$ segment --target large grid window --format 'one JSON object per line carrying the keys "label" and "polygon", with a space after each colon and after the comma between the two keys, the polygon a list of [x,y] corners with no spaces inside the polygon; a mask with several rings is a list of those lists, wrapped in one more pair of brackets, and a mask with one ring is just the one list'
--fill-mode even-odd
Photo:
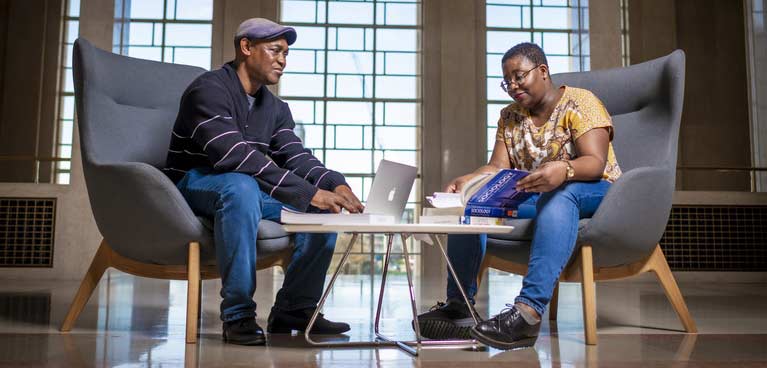
{"label": "large grid window", "polygon": [[501,60],[504,53],[514,45],[524,42],[533,42],[541,46],[546,54],[552,74],[589,70],[588,0],[486,0],[487,36],[487,128],[488,158],[495,144],[495,136],[500,110],[511,102],[511,98],[499,87],[502,80]]}
{"label": "large grid window", "polygon": [[79,33],[80,0],[67,0],[66,5],[66,12],[64,18],[64,35],[62,46],[61,77],[59,96],[59,104],[57,118],[56,149],[56,157],[65,160],[56,162],[54,179],[56,184],[69,184],[70,180],[72,149],[74,112],[75,108],[74,95],[74,87],[72,69],[72,55],[73,45]]}
{"label": "large grid window", "polygon": [[[421,101],[420,84],[420,2],[416,0],[333,1],[329,0],[282,0],[280,22],[295,27],[298,34],[297,42],[291,47],[286,69],[279,85],[279,95],[289,104],[297,125],[295,130],[309,148],[330,168],[344,173],[353,190],[364,202],[381,158],[420,167]],[[385,244],[382,236],[367,236],[358,244],[348,273],[365,273],[380,270]],[[410,221],[420,209],[420,179],[416,180],[405,214]],[[404,267],[404,263],[393,260],[394,264]]]}
{"label": "large grid window", "polygon": [[131,0],[130,4],[127,40],[128,44],[120,47],[121,52],[133,57],[165,62],[192,65],[210,69],[211,55],[213,0]]}

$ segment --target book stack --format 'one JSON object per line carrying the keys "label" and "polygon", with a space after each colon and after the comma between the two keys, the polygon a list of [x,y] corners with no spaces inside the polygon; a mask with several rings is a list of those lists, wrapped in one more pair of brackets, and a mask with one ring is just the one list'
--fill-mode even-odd
{"label": "book stack", "polygon": [[526,201],[533,193],[516,191],[516,183],[530,173],[530,172],[512,169],[504,169],[495,174],[480,175],[474,178],[465,185],[461,193],[450,193],[438,192],[426,198],[435,208],[463,208],[460,222],[464,224],[481,225],[509,225],[511,220],[517,218],[519,205]]}

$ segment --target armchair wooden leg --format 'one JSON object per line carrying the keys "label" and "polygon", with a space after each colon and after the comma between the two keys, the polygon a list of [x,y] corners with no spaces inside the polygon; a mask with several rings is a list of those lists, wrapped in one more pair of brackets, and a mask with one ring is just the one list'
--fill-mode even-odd
{"label": "armchair wooden leg", "polygon": [[675,310],[686,332],[691,333],[697,333],[697,328],[695,323],[689,312],[683,297],[680,291],[661,248],[657,245],[650,259],[650,268],[658,278],[668,299]]}
{"label": "armchair wooden leg", "polygon": [[590,244],[585,244],[581,247],[580,254],[581,265],[583,316],[586,342],[587,345],[597,345],[596,322],[596,300],[594,278],[593,267],[592,248]]}
{"label": "armchair wooden leg", "polygon": [[561,283],[557,282],[552,295],[549,306],[549,320],[551,321],[555,321],[557,320],[558,308],[558,297],[560,284]]}
{"label": "armchair wooden leg", "polygon": [[71,330],[74,324],[99,282],[106,269],[110,267],[110,258],[112,251],[103,239],[94,257],[88,270],[83,279],[66,316],[59,330],[66,333]]}
{"label": "armchair wooden leg", "polygon": [[198,320],[200,285],[200,270],[199,243],[195,242],[189,243],[188,258],[188,267],[187,271],[188,275],[187,315],[186,318],[186,344],[194,344],[197,340],[197,334]]}

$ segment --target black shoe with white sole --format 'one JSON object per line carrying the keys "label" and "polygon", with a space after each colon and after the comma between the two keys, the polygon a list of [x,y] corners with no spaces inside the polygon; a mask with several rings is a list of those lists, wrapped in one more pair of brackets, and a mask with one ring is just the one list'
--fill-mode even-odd
{"label": "black shoe with white sole", "polygon": [[469,329],[476,324],[471,315],[468,305],[461,300],[455,299],[450,299],[445,303],[439,302],[434,306],[429,311],[418,316],[419,329],[422,336],[431,339],[469,339]]}
{"label": "black shoe with white sole", "polygon": [[541,324],[540,320],[534,324],[530,324],[521,314],[515,305],[507,305],[508,307],[499,314],[473,327],[470,332],[471,336],[484,344],[495,348],[504,350],[515,349],[533,346],[537,339]]}

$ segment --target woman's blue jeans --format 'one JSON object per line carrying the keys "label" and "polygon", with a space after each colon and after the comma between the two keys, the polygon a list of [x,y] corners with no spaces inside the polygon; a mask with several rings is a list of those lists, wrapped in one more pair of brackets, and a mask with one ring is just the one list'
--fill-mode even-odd
{"label": "woman's blue jeans", "polygon": [[[534,218],[534,235],[532,241],[527,275],[524,277],[522,289],[515,301],[528,305],[543,315],[550,300],[555,286],[563,269],[571,257],[577,240],[579,219],[591,217],[595,213],[610,185],[606,180],[589,182],[568,182],[550,192],[535,195],[519,207],[518,214],[524,218]],[[472,301],[477,291],[476,281],[481,263],[486,251],[487,235],[448,235],[448,256],[455,269],[462,286]],[[448,273],[447,295],[448,299],[460,299],[461,295],[453,278]]]}
{"label": "woman's blue jeans", "polygon": [[[189,171],[177,186],[195,214],[214,219],[214,236],[217,265],[222,281],[221,320],[230,321],[255,316],[256,304],[253,299],[256,287],[256,241],[259,222],[263,219],[279,222],[282,203],[261,191],[255,179],[245,174],[237,173],[214,173],[211,169],[202,168]],[[297,233],[295,237],[292,259],[286,271],[283,286],[276,296],[275,309],[287,311],[316,307],[322,293],[326,272],[332,259],[336,238],[336,234],[319,234]]]}

